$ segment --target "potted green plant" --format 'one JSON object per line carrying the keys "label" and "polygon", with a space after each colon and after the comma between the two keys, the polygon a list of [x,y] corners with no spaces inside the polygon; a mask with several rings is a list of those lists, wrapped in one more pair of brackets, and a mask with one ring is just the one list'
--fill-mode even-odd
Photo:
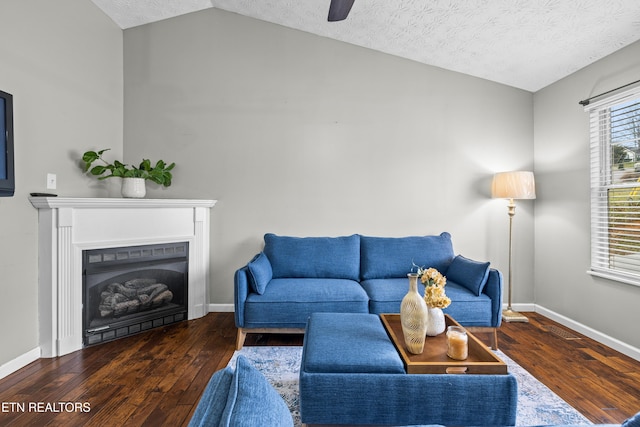
{"label": "potted green plant", "polygon": [[[167,165],[165,161],[159,160],[154,167],[149,159],[143,159],[139,166],[135,166],[127,165],[117,160],[112,163],[107,162],[103,157],[103,153],[111,149],[104,149],[99,151],[88,151],[83,154],[82,159],[84,163],[84,171],[87,172],[101,180],[113,177],[118,177],[123,178],[122,193],[123,197],[144,197],[146,193],[145,181],[150,180],[165,187],[171,186],[172,181],[172,175],[171,171],[175,166],[175,162]],[[92,166],[95,161],[104,163]]]}

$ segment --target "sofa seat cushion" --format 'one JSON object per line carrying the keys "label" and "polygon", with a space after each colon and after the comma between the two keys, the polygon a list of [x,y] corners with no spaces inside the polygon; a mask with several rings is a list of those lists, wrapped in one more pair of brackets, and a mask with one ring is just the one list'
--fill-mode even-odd
{"label": "sofa seat cushion", "polygon": [[369,299],[367,294],[357,281],[342,279],[284,278],[286,279],[272,279],[267,286],[263,294],[249,294],[245,304],[245,328],[269,328],[273,327],[304,328],[310,314],[314,312],[363,313],[368,313],[368,305]]}
{"label": "sofa seat cushion", "polygon": [[370,374],[374,373],[405,374],[404,365],[395,347],[389,338],[379,316],[371,314],[357,313],[315,313],[310,316],[307,326],[305,338],[303,361],[302,365],[305,372],[310,373],[359,373]]}
{"label": "sofa seat cushion", "polygon": [[[491,326],[491,300],[485,293],[477,296],[468,289],[452,281],[448,281],[445,287],[445,292],[452,301],[451,305],[443,311],[465,326]],[[376,279],[366,280],[360,283],[371,299],[369,305],[371,313],[379,314],[386,313],[399,313],[401,301],[409,290],[408,279]],[[424,296],[424,285],[418,282],[418,292]]]}
{"label": "sofa seat cushion", "polygon": [[452,281],[448,281],[445,287],[445,292],[452,302],[447,308],[443,310],[445,314],[448,314],[464,326],[483,326],[488,327],[492,325],[492,302],[490,297],[484,293],[477,296],[467,288]]}
{"label": "sofa seat cushion", "polygon": [[337,237],[301,237],[279,236],[269,233],[264,236],[265,243],[264,252],[270,261],[274,278],[336,278],[358,280],[360,273],[360,235]]}
{"label": "sofa seat cushion", "polygon": [[[407,278],[404,278],[371,279],[362,281],[361,285],[368,295],[370,300],[370,312],[375,314],[390,313],[400,313],[400,304],[403,298],[407,293],[409,289],[409,282]],[[424,285],[418,282],[418,292],[424,296]]]}
{"label": "sofa seat cushion", "polygon": [[454,256],[450,233],[444,232],[437,236],[415,236],[395,238],[361,236],[361,255],[360,266],[362,280],[382,278],[405,278],[412,268],[412,264],[427,268],[434,267],[442,273],[446,271]]}

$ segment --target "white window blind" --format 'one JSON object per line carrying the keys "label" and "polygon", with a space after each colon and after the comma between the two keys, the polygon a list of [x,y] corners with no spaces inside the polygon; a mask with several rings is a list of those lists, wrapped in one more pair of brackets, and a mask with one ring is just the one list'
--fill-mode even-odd
{"label": "white window blind", "polygon": [[597,275],[633,284],[640,285],[640,88],[635,88],[586,107],[590,115],[591,167],[591,273]]}

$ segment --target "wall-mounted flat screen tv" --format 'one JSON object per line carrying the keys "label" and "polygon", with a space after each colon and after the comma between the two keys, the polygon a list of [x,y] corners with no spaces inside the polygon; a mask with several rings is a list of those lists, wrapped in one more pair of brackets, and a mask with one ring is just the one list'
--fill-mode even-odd
{"label": "wall-mounted flat screen tv", "polygon": [[0,197],[6,197],[13,196],[15,189],[14,164],[14,145],[13,122],[13,98],[11,94],[0,91]]}

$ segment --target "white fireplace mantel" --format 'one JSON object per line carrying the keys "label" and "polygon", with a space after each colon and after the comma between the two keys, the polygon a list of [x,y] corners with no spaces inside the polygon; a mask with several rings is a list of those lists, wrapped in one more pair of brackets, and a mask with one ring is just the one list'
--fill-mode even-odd
{"label": "white fireplace mantel", "polygon": [[82,250],[187,241],[189,246],[188,289],[188,320],[207,315],[210,255],[209,236],[209,213],[216,200],[160,199],[80,198],[52,197],[31,197],[30,202],[39,212],[39,310],[40,346],[42,357],[57,357],[83,348],[82,301]]}

